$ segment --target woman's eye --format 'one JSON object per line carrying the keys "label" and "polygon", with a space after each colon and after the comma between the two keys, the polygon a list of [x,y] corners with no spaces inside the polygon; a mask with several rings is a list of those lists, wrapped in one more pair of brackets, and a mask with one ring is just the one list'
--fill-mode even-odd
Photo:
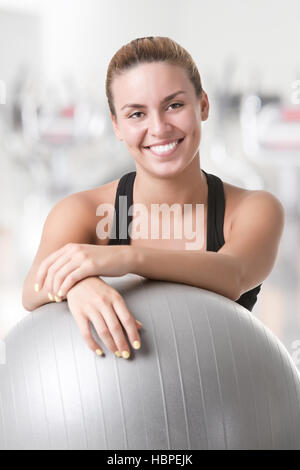
{"label": "woman's eye", "polygon": [[[132,118],[137,115],[142,114],[144,113],[141,112],[137,112],[133,113],[133,114],[128,117],[131,118]],[[177,105],[177,106],[181,107],[184,105],[180,103],[173,103],[168,106],[168,107]]]}
{"label": "woman's eye", "polygon": [[179,105],[177,106],[181,107],[184,105],[180,103],[174,103],[168,106],[172,106]]}
{"label": "woman's eye", "polygon": [[137,114],[143,114],[140,112],[137,112],[133,113],[133,114],[128,117],[131,118]]}

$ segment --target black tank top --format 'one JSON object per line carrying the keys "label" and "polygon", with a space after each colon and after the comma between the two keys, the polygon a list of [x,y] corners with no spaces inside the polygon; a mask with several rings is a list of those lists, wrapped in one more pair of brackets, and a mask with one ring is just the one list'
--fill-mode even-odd
{"label": "black tank top", "polygon": [[[223,228],[225,208],[225,200],[223,184],[220,178],[212,174],[208,174],[202,170],[206,177],[208,186],[207,230],[207,246],[206,250],[217,252],[225,243],[223,232]],[[133,205],[133,188],[136,172],[134,171],[122,176],[119,181],[116,193],[115,204],[115,215],[113,223],[112,233],[115,234],[115,238],[110,238],[109,245],[130,245],[130,235],[128,232],[128,227],[132,220],[132,216],[127,214],[129,207]],[[252,312],[253,307],[257,300],[257,296],[260,291],[262,283],[254,288],[242,294],[236,302],[243,306]]]}

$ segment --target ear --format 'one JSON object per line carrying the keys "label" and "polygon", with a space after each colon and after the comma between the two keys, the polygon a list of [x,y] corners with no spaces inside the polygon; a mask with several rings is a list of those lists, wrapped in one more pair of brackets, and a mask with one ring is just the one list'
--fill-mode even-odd
{"label": "ear", "polygon": [[123,139],[120,132],[117,121],[116,117],[111,113],[110,114],[110,118],[111,116],[112,123],[114,130],[115,133],[117,137],[121,142]]}
{"label": "ear", "polygon": [[202,92],[202,97],[200,102],[201,110],[201,117],[202,121],[203,121],[207,120],[209,113],[209,104],[208,97],[205,91],[203,89]]}

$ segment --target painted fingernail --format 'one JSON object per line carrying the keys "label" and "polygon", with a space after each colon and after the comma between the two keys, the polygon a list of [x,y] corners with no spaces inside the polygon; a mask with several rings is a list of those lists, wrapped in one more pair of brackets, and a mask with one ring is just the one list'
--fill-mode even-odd
{"label": "painted fingernail", "polygon": [[37,283],[35,283],[34,288],[35,292],[38,292],[39,290],[39,284]]}
{"label": "painted fingernail", "polygon": [[138,325],[142,326],[142,323],[140,321],[136,320],[136,321],[138,324]]}
{"label": "painted fingernail", "polygon": [[48,297],[52,302],[54,300],[52,295],[50,294],[52,293],[48,293]]}
{"label": "painted fingernail", "polygon": [[133,345],[134,349],[140,349],[141,345],[139,341],[135,340],[137,341],[134,341]]}
{"label": "painted fingernail", "polygon": [[55,297],[54,297],[56,302],[61,302],[62,300],[62,299],[57,297],[56,295]]}
{"label": "painted fingernail", "polygon": [[64,296],[62,294],[62,290],[59,290],[58,294],[57,295],[61,297]]}
{"label": "painted fingernail", "polygon": [[98,356],[99,356],[103,355],[103,351],[99,349],[98,349],[95,351]]}
{"label": "painted fingernail", "polygon": [[123,352],[122,350],[122,357],[126,359],[128,359],[130,357],[130,353],[128,351],[124,350]]}
{"label": "painted fingernail", "polygon": [[115,350],[115,354],[119,359],[121,357],[121,353],[117,350],[116,352]]}

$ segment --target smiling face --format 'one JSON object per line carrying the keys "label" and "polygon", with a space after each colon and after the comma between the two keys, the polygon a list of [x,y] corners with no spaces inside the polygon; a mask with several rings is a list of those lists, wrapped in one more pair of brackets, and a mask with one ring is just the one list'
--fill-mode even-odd
{"label": "smiling face", "polygon": [[[183,171],[199,155],[198,150],[201,137],[201,121],[207,120],[209,108],[207,95],[203,90],[201,99],[197,98],[194,87],[183,68],[163,62],[155,62],[137,65],[120,76],[116,77],[112,84],[112,92],[116,114],[116,118],[111,115],[113,126],[118,139],[124,141],[137,166],[155,175],[163,177],[173,176]],[[171,144],[165,148],[166,142]],[[154,148],[155,144],[162,146]]]}

